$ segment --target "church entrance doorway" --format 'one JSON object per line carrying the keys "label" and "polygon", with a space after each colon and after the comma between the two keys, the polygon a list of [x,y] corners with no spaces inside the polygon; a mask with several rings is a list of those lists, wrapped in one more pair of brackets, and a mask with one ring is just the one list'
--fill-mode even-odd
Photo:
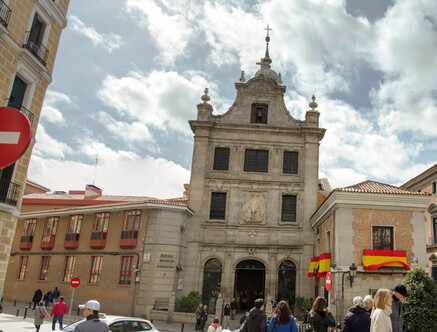
{"label": "church entrance doorway", "polygon": [[236,298],[239,305],[239,309],[244,311],[249,310],[254,306],[254,301],[258,298],[264,298],[265,290],[265,267],[262,262],[255,260],[244,260],[237,264],[235,276],[234,291],[234,295]]}
{"label": "church entrance doorway", "polygon": [[281,263],[279,267],[278,274],[278,288],[277,301],[286,300],[293,312],[295,303],[296,283],[296,267],[294,263],[290,260],[286,260]]}

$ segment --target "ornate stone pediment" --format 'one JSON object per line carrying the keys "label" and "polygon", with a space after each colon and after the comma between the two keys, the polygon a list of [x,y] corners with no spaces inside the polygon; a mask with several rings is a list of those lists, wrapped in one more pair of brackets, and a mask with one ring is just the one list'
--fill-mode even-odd
{"label": "ornate stone pediment", "polygon": [[265,200],[262,194],[258,193],[251,193],[246,195],[244,199],[243,206],[243,221],[249,223],[260,223],[264,220],[266,204]]}

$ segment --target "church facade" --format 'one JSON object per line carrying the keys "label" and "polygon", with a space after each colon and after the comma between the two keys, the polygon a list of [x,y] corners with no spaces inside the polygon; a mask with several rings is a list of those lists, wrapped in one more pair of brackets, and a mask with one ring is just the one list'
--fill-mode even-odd
{"label": "church facade", "polygon": [[194,212],[186,232],[187,246],[182,266],[184,294],[193,290],[201,292],[203,303],[213,305],[218,295],[222,296],[225,303],[236,297],[241,309],[250,308],[257,297],[262,297],[269,303],[277,299],[286,299],[293,306],[296,297],[302,296],[309,297],[314,295],[313,282],[307,276],[308,265],[313,253],[314,235],[309,220],[318,205],[318,184],[319,144],[326,130],[319,127],[319,116],[314,96],[304,120],[294,119],[287,110],[284,100],[285,87],[282,83],[281,76],[271,69],[267,36],[266,53],[255,76],[246,82],[243,71],[239,83],[234,84],[238,94],[233,104],[223,115],[214,115],[207,88],[198,107],[197,119],[189,122],[194,135],[194,144],[188,206]]}

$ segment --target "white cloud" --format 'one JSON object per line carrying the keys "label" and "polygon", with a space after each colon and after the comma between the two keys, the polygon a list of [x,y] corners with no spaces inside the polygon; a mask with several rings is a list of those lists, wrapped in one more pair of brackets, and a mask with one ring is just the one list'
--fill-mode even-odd
{"label": "white cloud", "polygon": [[71,99],[65,94],[55,91],[51,90],[47,90],[46,93],[42,109],[41,114],[42,119],[52,123],[62,123],[64,120],[62,112],[57,108],[59,104],[64,104],[71,105],[72,103]]}
{"label": "white cloud", "polygon": [[124,141],[130,144],[137,143],[145,142],[149,142],[153,141],[152,136],[147,127],[143,124],[139,122],[135,122],[129,123],[122,121],[118,121],[105,112],[99,112],[95,118],[99,120],[113,135],[117,136]]}
{"label": "white cloud", "polygon": [[89,27],[84,23],[75,15],[70,15],[69,17],[70,25],[70,29],[90,39],[94,46],[100,46],[107,50],[110,54],[115,49],[120,48],[123,44],[122,37],[119,35],[114,33],[106,34],[100,33],[96,31],[94,27]]}
{"label": "white cloud", "polygon": [[48,134],[45,129],[43,125],[39,124],[37,133],[36,138],[36,143],[34,147],[33,154],[40,157],[55,158],[64,158],[66,154],[70,154],[74,152],[68,145],[55,139]]}
{"label": "white cloud", "polygon": [[162,53],[159,57],[160,62],[170,65],[174,64],[176,57],[184,55],[188,42],[192,36],[193,32],[190,21],[193,18],[195,6],[190,6],[190,2],[184,3],[178,3],[172,2],[171,4],[164,1],[142,0],[128,0],[126,3],[126,10],[132,17],[136,21],[139,26],[148,28],[151,36]]}
{"label": "white cloud", "polygon": [[[184,189],[183,184],[189,182],[190,172],[174,162],[162,158],[142,157],[130,151],[115,151],[101,143],[85,139],[81,143],[82,148],[80,152],[93,161],[98,150],[98,166],[96,172],[95,185],[102,189],[104,194],[123,195],[141,195],[162,198],[181,197]],[[46,158],[33,154],[31,161],[31,167],[29,167],[29,178],[48,187],[53,190],[60,190],[83,189],[85,185],[93,182],[95,171],[95,167],[92,162],[89,164],[77,161]]]}
{"label": "white cloud", "polygon": [[131,118],[147,126],[152,126],[161,130],[176,130],[180,133],[191,134],[187,121],[197,117],[196,104],[201,102],[200,98],[205,87],[216,87],[211,83],[208,84],[204,77],[200,76],[199,73],[185,73],[184,76],[174,72],[154,71],[146,75],[135,72],[130,72],[127,76],[119,78],[110,75],[105,78],[102,84],[102,88],[98,92],[98,97],[106,104],[115,108],[122,115],[127,115]]}

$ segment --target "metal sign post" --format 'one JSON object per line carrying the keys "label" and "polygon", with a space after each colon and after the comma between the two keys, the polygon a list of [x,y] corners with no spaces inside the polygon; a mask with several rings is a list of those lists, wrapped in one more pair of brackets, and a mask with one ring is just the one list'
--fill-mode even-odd
{"label": "metal sign post", "polygon": [[71,315],[73,303],[76,286],[77,288],[80,284],[80,279],[77,277],[75,277],[71,279],[70,284],[71,285],[73,289],[70,303],[69,314],[68,324],[72,323],[71,322]]}

